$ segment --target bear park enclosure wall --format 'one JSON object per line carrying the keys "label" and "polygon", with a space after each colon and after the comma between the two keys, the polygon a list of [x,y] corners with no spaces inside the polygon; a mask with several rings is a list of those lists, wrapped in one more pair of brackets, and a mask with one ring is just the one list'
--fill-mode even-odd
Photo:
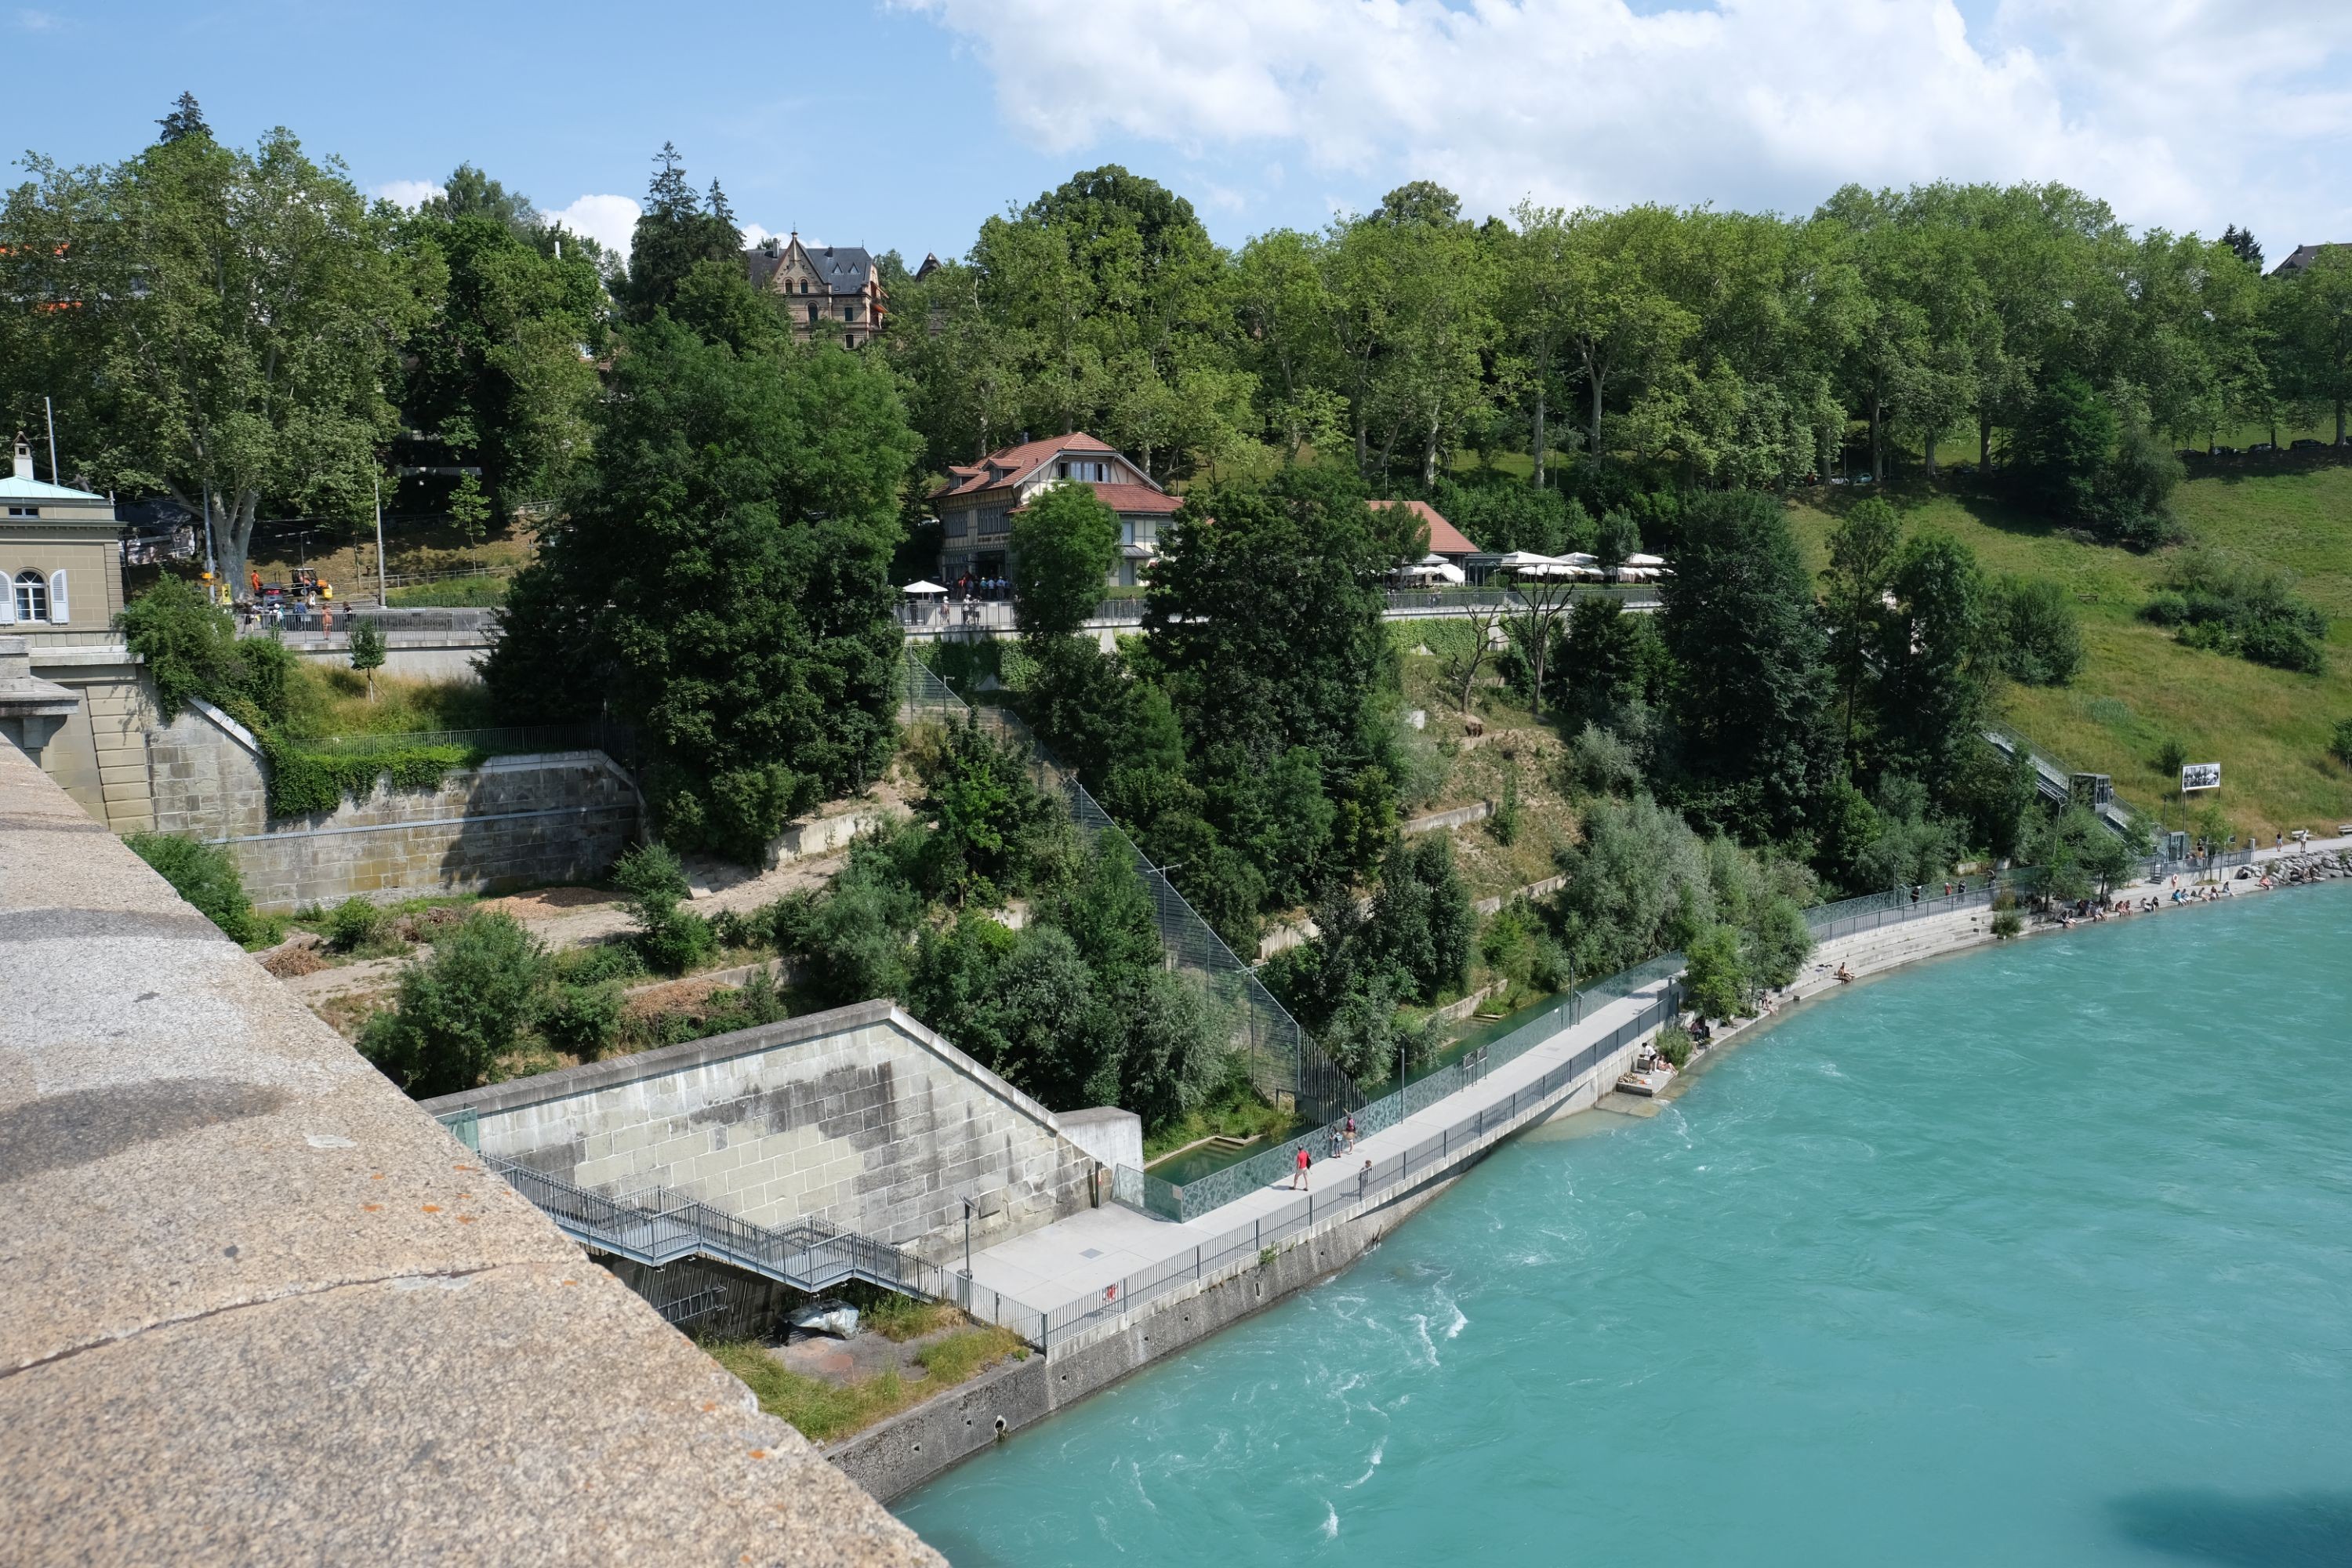
{"label": "bear park enclosure wall", "polygon": [[332,812],[289,820],[269,817],[267,764],[257,738],[216,708],[197,700],[169,724],[148,731],[146,745],[153,829],[219,844],[236,862],[257,908],[277,913],[359,895],[375,900],[593,879],[604,871],[638,833],[642,804],[632,780],[601,750],[546,752],[489,757],[474,768],[450,771],[433,789],[396,788],[381,778],[364,800],[344,799]]}

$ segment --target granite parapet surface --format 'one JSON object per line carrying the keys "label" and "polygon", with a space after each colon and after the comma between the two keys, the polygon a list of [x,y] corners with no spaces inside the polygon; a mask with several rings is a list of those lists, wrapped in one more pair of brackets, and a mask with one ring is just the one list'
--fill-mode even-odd
{"label": "granite parapet surface", "polygon": [[937,1563],[939,1559],[628,1289],[583,1255],[192,909],[11,745],[0,744],[0,1484],[11,1521],[0,1561],[31,1563]]}

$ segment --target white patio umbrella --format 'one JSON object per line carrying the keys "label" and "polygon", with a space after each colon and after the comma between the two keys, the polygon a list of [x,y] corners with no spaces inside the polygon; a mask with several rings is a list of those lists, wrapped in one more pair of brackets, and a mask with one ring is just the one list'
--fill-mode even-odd
{"label": "white patio umbrella", "polygon": [[1637,552],[1630,554],[1625,558],[1624,564],[1636,567],[1663,567],[1667,563],[1663,556]]}
{"label": "white patio umbrella", "polygon": [[943,595],[949,591],[944,587],[928,581],[919,581],[907,585],[900,590],[906,595],[919,597],[922,596]]}

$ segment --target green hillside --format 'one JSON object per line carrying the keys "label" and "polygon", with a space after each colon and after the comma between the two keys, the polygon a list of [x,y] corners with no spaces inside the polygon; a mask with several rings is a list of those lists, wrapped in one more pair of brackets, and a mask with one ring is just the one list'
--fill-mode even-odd
{"label": "green hillside", "polygon": [[[2007,721],[2075,767],[2111,773],[2127,799],[2151,808],[2179,804],[2153,763],[2162,741],[2178,737],[2193,760],[2222,763],[2223,790],[2200,799],[2221,806],[2233,830],[2270,834],[2303,827],[2329,831],[2352,818],[2352,772],[2326,754],[2335,722],[2352,714],[2352,466],[2282,464],[2189,480],[2177,492],[2176,510],[2200,542],[2292,574],[2296,593],[2331,617],[2326,673],[2300,675],[2181,646],[2168,631],[2137,619],[2137,612],[2167,569],[2166,557],[2084,543],[1987,500],[1894,495],[1907,526],[1941,527],[1970,544],[1988,571],[2053,578],[2074,592],[2082,617],[2089,661],[2072,685],[2055,689],[2003,686],[1997,706]],[[1816,568],[1823,562],[1831,511],[1800,504],[1793,520]]]}

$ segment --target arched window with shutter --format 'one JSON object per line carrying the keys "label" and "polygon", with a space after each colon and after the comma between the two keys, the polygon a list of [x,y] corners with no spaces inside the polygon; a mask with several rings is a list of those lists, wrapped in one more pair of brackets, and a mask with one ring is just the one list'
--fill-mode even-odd
{"label": "arched window with shutter", "polygon": [[13,588],[14,577],[5,565],[0,565],[0,626],[14,626],[17,619],[16,595]]}
{"label": "arched window with shutter", "polygon": [[19,574],[15,581],[14,607],[16,621],[20,624],[46,623],[49,618],[49,591],[47,582],[38,571],[27,570]]}
{"label": "arched window with shutter", "polygon": [[68,621],[68,574],[63,568],[50,574],[48,585],[49,593],[48,617],[52,625],[66,625]]}

